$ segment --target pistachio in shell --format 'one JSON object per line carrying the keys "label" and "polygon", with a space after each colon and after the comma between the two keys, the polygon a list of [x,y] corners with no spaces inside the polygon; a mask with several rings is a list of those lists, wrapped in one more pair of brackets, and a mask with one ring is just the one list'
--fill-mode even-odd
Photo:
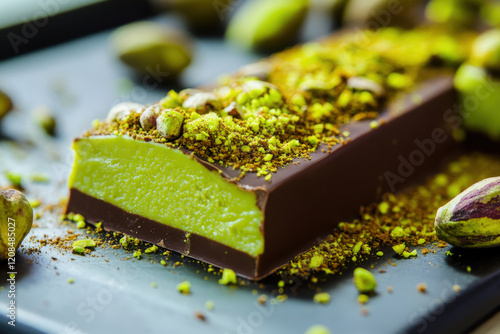
{"label": "pistachio in shell", "polygon": [[176,29],[158,23],[141,21],[123,26],[115,30],[112,35],[112,42],[114,50],[118,56],[124,63],[141,72],[151,74],[157,81],[165,80],[167,76],[177,77],[191,62],[192,55],[191,44],[191,38],[186,34]]}
{"label": "pistachio in shell", "polygon": [[456,247],[473,248],[480,248],[500,246],[500,177],[493,177],[481,181],[468,188],[442,207],[438,209],[435,221],[435,228],[437,237],[442,240]]}
{"label": "pistachio in shell", "polygon": [[4,190],[0,189],[0,259],[6,259],[12,257],[19,246],[31,229],[33,221],[33,210],[27,198],[19,191],[12,189]]}
{"label": "pistachio in shell", "polygon": [[112,107],[109,111],[106,120],[108,122],[110,122],[122,120],[132,113],[134,111],[142,111],[143,107],[145,106],[137,103],[129,102],[121,102]]}
{"label": "pistachio in shell", "polygon": [[470,61],[472,64],[490,69],[500,70],[500,29],[492,29],[481,34],[475,41],[472,46]]}
{"label": "pistachio in shell", "polygon": [[302,26],[308,10],[308,0],[254,0],[245,2],[230,21],[226,33],[226,38],[232,43],[245,49],[262,50],[270,51],[275,50],[279,50],[293,43],[297,38]]}

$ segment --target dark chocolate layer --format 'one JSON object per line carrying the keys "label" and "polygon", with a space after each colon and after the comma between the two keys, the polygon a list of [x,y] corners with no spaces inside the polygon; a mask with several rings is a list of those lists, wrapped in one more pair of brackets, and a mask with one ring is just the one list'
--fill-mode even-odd
{"label": "dark chocolate layer", "polygon": [[[106,228],[122,232],[224,268],[230,268],[240,275],[254,279],[262,278],[294,257],[326,237],[339,222],[353,219],[358,215],[360,206],[369,204],[388,190],[395,191],[438,165],[443,155],[454,143],[451,135],[452,127],[453,106],[456,101],[452,77],[442,75],[426,82],[412,95],[408,94],[399,101],[392,102],[378,119],[380,125],[373,130],[369,121],[354,122],[341,129],[350,131],[351,141],[344,145],[333,146],[328,153],[321,152],[324,146],[311,154],[311,159],[279,169],[273,176],[270,184],[254,173],[249,173],[237,183],[240,187],[256,193],[259,206],[264,211],[264,220],[261,227],[264,238],[264,253],[257,258],[192,233],[189,242],[184,242],[186,233],[182,231],[124,211],[110,204],[83,194],[73,189],[67,210],[82,214],[92,221],[102,221]],[[223,176],[231,180],[240,172],[198,159],[207,168],[221,170]]]}
{"label": "dark chocolate layer", "polygon": [[86,221],[93,223],[101,222],[104,229],[123,233],[160,246],[223,268],[232,268],[241,275],[250,278],[256,278],[256,259],[245,253],[191,232],[186,238],[186,232],[174,227],[169,226],[141,216],[127,212],[114,205],[81,192],[76,189],[71,189],[67,212],[84,213]]}

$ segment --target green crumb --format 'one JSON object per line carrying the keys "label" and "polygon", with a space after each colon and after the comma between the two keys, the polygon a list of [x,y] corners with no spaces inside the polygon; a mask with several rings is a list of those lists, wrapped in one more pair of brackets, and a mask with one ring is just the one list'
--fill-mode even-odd
{"label": "green crumb", "polygon": [[128,246],[129,242],[129,238],[128,236],[124,236],[119,240],[121,241],[119,241],[122,246],[122,247],[126,248]]}
{"label": "green crumb", "polygon": [[384,201],[379,204],[378,209],[380,213],[385,215],[385,213],[386,215],[389,209],[389,203],[388,203]]}
{"label": "green crumb", "polygon": [[470,273],[472,269],[470,268],[472,267],[468,266],[466,268],[467,272],[469,272]]}
{"label": "green crumb", "polygon": [[74,242],[72,246],[73,248],[73,252],[78,253],[85,253],[85,249],[88,248],[95,247],[96,245],[93,239],[82,239],[82,240],[78,240]]}
{"label": "green crumb", "polygon": [[229,269],[223,269],[222,277],[223,278],[219,279],[219,284],[224,285],[237,284],[237,280],[236,275],[233,270]]}
{"label": "green crumb", "polygon": [[309,264],[309,268],[316,268],[320,267],[323,262],[323,257],[317,255],[312,257]]}
{"label": "green crumb", "polygon": [[421,238],[420,238],[417,243],[419,244],[417,245],[421,245],[425,243],[427,241],[425,239]]}
{"label": "green crumb", "polygon": [[76,222],[85,221],[85,218],[80,214],[76,214],[72,216],[72,220]]}
{"label": "green crumb", "polygon": [[95,224],[95,227],[97,230],[102,229],[102,222],[99,222]]}
{"label": "green crumb", "polygon": [[74,283],[74,279],[72,278],[68,278],[68,282],[69,284],[73,284]]}
{"label": "green crumb", "polygon": [[190,290],[191,286],[189,282],[187,281],[186,281],[179,283],[177,286],[177,290],[182,294],[183,294],[187,295],[191,293]]}
{"label": "green crumb", "polygon": [[166,261],[162,259],[160,262],[162,266],[166,266],[167,265]]}
{"label": "green crumb", "polygon": [[403,244],[396,245],[392,247],[393,249],[398,255],[402,255],[404,252],[406,247],[405,243],[401,243]]}
{"label": "green crumb", "polygon": [[403,228],[398,226],[391,231],[391,236],[394,238],[400,238],[405,236],[405,232]]}
{"label": "green crumb", "polygon": [[370,127],[373,129],[377,128],[379,125],[380,124],[376,121],[374,120],[370,122]]}
{"label": "green crumb", "polygon": [[354,271],[354,282],[359,292],[364,293],[369,293],[374,291],[377,285],[376,279],[375,278],[371,272],[365,269],[361,268],[356,268]]}
{"label": "green crumb", "polygon": [[358,297],[358,302],[361,304],[366,304],[369,300],[369,296],[365,294],[360,294]]}
{"label": "green crumb", "polygon": [[156,288],[157,287],[157,283],[153,282],[152,281],[151,286],[152,288]]}
{"label": "green crumb", "polygon": [[9,171],[5,171],[5,175],[8,180],[14,188],[21,189],[22,187],[22,178],[21,174]]}
{"label": "green crumb", "polygon": [[34,199],[29,201],[32,208],[38,208],[41,204],[39,200],[38,199]]}
{"label": "green crumb", "polygon": [[363,244],[363,242],[359,241],[361,242],[355,243],[357,244],[353,246],[352,250],[353,254],[357,254],[360,251]]}
{"label": "green crumb", "polygon": [[83,221],[79,221],[76,225],[78,229],[84,229],[86,227],[86,223]]}
{"label": "green crumb", "polygon": [[453,256],[453,253],[452,252],[448,250],[447,252],[446,250],[446,255],[449,256]]}
{"label": "green crumb", "polygon": [[211,300],[207,300],[205,303],[205,308],[210,311],[214,309],[214,302]]}
{"label": "green crumb", "polygon": [[142,254],[141,250],[137,250],[133,253],[133,257],[139,259],[140,259]]}
{"label": "green crumb", "polygon": [[307,329],[308,330],[304,333],[307,334],[331,334],[331,331],[326,327],[322,325],[314,325]]}
{"label": "green crumb", "polygon": [[316,303],[325,304],[330,302],[330,294],[326,292],[321,292],[323,293],[316,293],[313,298],[313,301]]}
{"label": "green crumb", "polygon": [[415,257],[418,255],[416,250],[414,250],[411,252],[403,251],[403,256],[404,258]]}
{"label": "green crumb", "polygon": [[151,253],[155,253],[158,249],[158,246],[154,245],[150,247],[145,250],[146,255],[147,254]]}
{"label": "green crumb", "polygon": [[278,282],[278,287],[281,288],[283,288],[285,286],[285,282],[281,280]]}
{"label": "green crumb", "polygon": [[376,254],[377,256],[381,257],[385,254],[381,251],[378,251]]}

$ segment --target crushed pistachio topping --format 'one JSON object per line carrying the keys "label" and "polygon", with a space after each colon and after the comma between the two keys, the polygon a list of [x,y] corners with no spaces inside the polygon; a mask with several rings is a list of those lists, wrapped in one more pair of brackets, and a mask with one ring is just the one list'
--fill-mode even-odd
{"label": "crushed pistachio topping", "polygon": [[237,280],[236,275],[234,271],[230,269],[223,269],[222,276],[222,277],[223,278],[219,279],[219,284],[224,285],[226,285],[237,284]]}
{"label": "crushed pistachio topping", "polygon": [[[323,150],[348,141],[349,132],[342,129],[347,123],[376,118],[389,101],[399,94],[409,90],[437,69],[436,65],[454,65],[467,57],[469,43],[464,38],[454,39],[441,32],[423,29],[407,32],[393,28],[387,28],[376,32],[354,32],[303,45],[278,54],[267,60],[270,68],[266,82],[253,77],[227,77],[213,90],[187,89],[179,92],[171,91],[157,104],[150,106],[128,104],[112,109],[112,113],[105,122],[94,122],[94,128],[85,135],[127,135],[135,139],[155,142],[192,151],[197,156],[210,162],[239,169],[242,176],[247,172],[253,172],[269,181],[273,172],[288,164],[305,159],[321,145]],[[372,120],[371,128],[379,127],[379,122]]]}

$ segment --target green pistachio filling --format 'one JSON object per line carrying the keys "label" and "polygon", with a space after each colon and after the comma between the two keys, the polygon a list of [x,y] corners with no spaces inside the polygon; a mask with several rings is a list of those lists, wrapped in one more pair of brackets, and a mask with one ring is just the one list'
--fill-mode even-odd
{"label": "green pistachio filling", "polygon": [[260,231],[260,225],[263,219],[263,213],[257,206],[255,195],[228,182],[215,171],[210,171],[181,151],[164,145],[134,140],[125,136],[100,136],[77,140],[74,145],[76,157],[69,183],[71,187],[89,195],[115,205],[130,213],[134,213],[167,225],[181,229],[187,233],[195,233],[249,254],[255,257],[263,253],[264,245],[263,237]]}

